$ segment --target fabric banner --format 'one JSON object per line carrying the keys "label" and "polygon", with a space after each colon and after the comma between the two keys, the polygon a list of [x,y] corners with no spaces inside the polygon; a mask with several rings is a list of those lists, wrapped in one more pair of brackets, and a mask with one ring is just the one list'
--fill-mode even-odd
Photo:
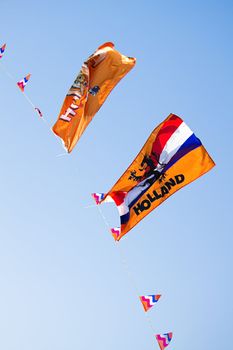
{"label": "fabric banner", "polygon": [[215,164],[200,141],[183,121],[180,117],[170,114],[159,126],[154,129],[147,141],[135,159],[125,172],[111,189],[100,201],[100,203],[110,196],[114,201],[117,206],[120,216],[121,227],[111,231],[116,241],[119,240],[140,221],[169,197],[177,191],[210,170]]}
{"label": "fabric banner", "polygon": [[128,57],[123,55],[114,49],[114,44],[108,42],[99,47],[83,64],[81,69],[78,75],[66,96],[57,121],[51,130],[63,140],[64,146],[69,153],[71,152],[84,131],[106,99],[110,92],[116,85],[134,66],[136,62],[135,58]]}

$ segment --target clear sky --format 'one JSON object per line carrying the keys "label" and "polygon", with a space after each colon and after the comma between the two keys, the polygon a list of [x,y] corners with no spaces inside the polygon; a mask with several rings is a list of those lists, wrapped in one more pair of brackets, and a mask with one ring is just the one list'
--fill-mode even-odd
{"label": "clear sky", "polygon": [[[10,78],[0,69],[1,132],[0,215],[0,350],[94,350],[159,349],[153,334],[174,331],[174,337],[168,349],[187,350],[215,350],[231,348],[232,320],[232,185],[231,173],[232,145],[233,78],[232,69],[233,1],[185,1],[179,0],[157,1],[52,1],[0,0],[0,44],[8,43],[2,63],[16,80]],[[200,139],[216,163],[214,169],[167,200],[124,237],[117,248],[90,196],[92,192],[108,191],[137,154],[152,130],[172,112],[182,117]],[[46,124],[40,120],[14,83],[29,73],[33,74],[25,90],[34,103],[42,110],[49,126],[55,122],[65,95],[85,59],[100,45],[111,40],[121,53],[138,58],[136,66],[119,84],[110,95],[70,155],[56,157],[64,151]],[[141,294],[162,294],[161,299],[150,312],[149,323],[140,304],[137,291]],[[104,204],[101,209],[112,227],[120,224],[116,206]],[[122,263],[122,254],[128,265]]]}

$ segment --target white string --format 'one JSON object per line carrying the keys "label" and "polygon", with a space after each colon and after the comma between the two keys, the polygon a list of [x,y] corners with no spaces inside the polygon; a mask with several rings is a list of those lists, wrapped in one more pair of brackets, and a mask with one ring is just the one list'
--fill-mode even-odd
{"label": "white string", "polygon": [[[29,95],[25,95],[27,94],[23,91],[22,92],[23,94],[26,99],[33,108],[35,110],[36,107],[28,96]],[[41,118],[43,118],[42,116]]]}
{"label": "white string", "polygon": [[[22,93],[24,97],[31,106],[36,114],[38,115],[37,108],[30,98],[29,97],[23,90]],[[14,77],[2,63],[2,61],[0,65],[1,68],[5,73],[12,81],[16,82],[16,79]],[[59,143],[60,146],[61,144],[61,140],[51,129],[50,125],[49,125],[47,120],[43,117],[45,116],[40,116],[40,120],[41,118],[45,124],[46,124],[49,129],[53,134]],[[60,155],[56,156],[58,157],[62,156]],[[66,154],[68,153],[63,153]]]}
{"label": "white string", "polygon": [[94,205],[89,205],[84,207],[84,209],[86,209],[96,207],[96,204],[92,204]]}
{"label": "white string", "polygon": [[8,77],[14,81],[14,77],[12,75],[6,68],[2,63],[2,61],[0,66],[1,68],[5,73]]}
{"label": "white string", "polygon": [[[117,248],[122,264],[124,267],[129,279],[131,283],[139,298],[140,293],[139,292],[132,274],[129,268],[129,266],[120,247],[119,242],[115,241],[115,244]],[[22,92],[24,97],[27,101],[32,107],[34,111],[38,114],[37,110],[35,109],[37,108],[27,94],[23,91]],[[5,68],[1,61],[0,67],[5,73],[12,81],[16,81],[16,80],[13,76],[13,75]],[[98,208],[100,215],[101,215],[104,222],[109,231],[111,230],[110,226],[99,205],[97,205]],[[152,330],[154,336],[154,332],[151,320],[147,312],[145,312],[149,324]],[[52,131],[47,121],[44,117],[45,116],[40,116],[40,120],[41,118],[45,124],[49,127],[50,131]],[[55,157],[59,157],[63,156],[68,155],[67,151],[66,153],[59,154]],[[53,133],[58,141],[60,145],[61,143],[60,138],[54,133]],[[97,206],[95,205],[91,205],[84,208],[89,208],[95,206]]]}
{"label": "white string", "polygon": [[68,154],[69,153],[66,152],[62,153],[55,156],[58,157],[67,156]]}
{"label": "white string", "polygon": [[[122,249],[121,251],[120,245],[118,241],[115,241],[115,244],[118,249],[117,250],[120,257],[121,262],[125,269],[126,274],[127,274],[133,288],[135,290],[138,297],[139,299],[140,294],[139,289],[138,291],[137,285],[130,269],[126,259],[124,255]],[[111,230],[111,228],[107,220],[100,207],[100,205],[97,205],[97,207],[102,218],[105,224],[109,231]],[[155,334],[154,328],[150,317],[150,316],[147,311],[146,313],[145,311],[145,316],[152,331],[153,337]]]}
{"label": "white string", "polygon": [[100,210],[100,205],[97,205],[97,207],[99,211],[100,215],[101,215],[104,222],[109,231],[111,230],[110,226],[108,222],[101,209]]}

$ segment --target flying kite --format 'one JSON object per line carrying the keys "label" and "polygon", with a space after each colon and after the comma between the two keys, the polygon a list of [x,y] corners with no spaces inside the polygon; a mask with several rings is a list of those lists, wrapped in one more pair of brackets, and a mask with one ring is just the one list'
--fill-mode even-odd
{"label": "flying kite", "polygon": [[24,89],[26,85],[27,84],[29,79],[30,79],[31,74],[28,74],[28,75],[18,82],[17,83],[18,86],[21,91],[24,92]]}
{"label": "flying kite", "polygon": [[114,48],[114,43],[108,42],[99,47],[83,64],[81,69],[73,84],[67,93],[57,120],[52,129],[54,133],[62,139],[65,149],[70,153],[86,128],[106,99],[109,94],[116,85],[134,66],[136,62],[135,58],[128,57],[123,55]]}
{"label": "flying kite", "polygon": [[5,44],[1,47],[0,48],[0,60],[2,58],[6,47],[6,44]]}
{"label": "flying kite", "polygon": [[160,299],[161,295],[144,295],[146,296],[141,296],[139,297],[145,311],[146,312],[154,306],[156,302]]}
{"label": "flying kite", "polygon": [[172,338],[173,334],[172,332],[168,332],[170,333],[161,334],[157,334],[156,337],[157,340],[159,345],[160,349],[163,350],[168,346]]}
{"label": "flying kite", "polygon": [[99,204],[111,198],[115,203],[119,211],[121,226],[110,229],[115,240],[119,241],[122,237],[147,215],[178,190],[190,183],[210,170],[215,164],[200,141],[182,119],[174,114],[170,114],[160,125],[155,128],[136,158],[108,193],[104,194],[93,194],[97,204]]}

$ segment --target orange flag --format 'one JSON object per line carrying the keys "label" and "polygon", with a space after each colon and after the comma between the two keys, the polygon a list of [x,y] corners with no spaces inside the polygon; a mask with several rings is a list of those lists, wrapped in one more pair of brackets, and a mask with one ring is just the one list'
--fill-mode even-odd
{"label": "orange flag", "polygon": [[104,195],[93,194],[97,204],[112,198],[117,206],[119,212],[121,225],[120,227],[111,229],[112,234],[115,239],[119,241],[122,237],[154,209],[158,206],[174,193],[210,170],[215,164],[200,141],[182,119],[174,114],[170,114],[160,125],[155,128],[139,153],[132,163],[108,193]]}
{"label": "orange flag", "polygon": [[66,150],[70,153],[86,128],[104,102],[111,91],[116,85],[134,66],[136,62],[135,58],[128,57],[123,55],[114,49],[114,44],[109,42],[102,45],[84,62],[78,75],[66,96],[57,121],[52,129],[54,133],[62,139]]}

